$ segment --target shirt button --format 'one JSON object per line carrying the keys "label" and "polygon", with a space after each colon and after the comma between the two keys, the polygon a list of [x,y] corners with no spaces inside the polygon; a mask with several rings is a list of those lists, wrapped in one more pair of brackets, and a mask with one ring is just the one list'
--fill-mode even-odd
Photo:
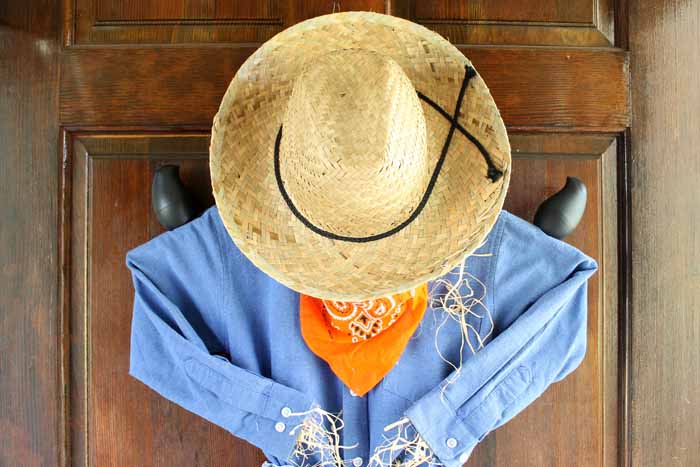
{"label": "shirt button", "polygon": [[448,438],[446,442],[447,447],[452,449],[456,447],[458,443],[456,439],[454,438]]}
{"label": "shirt button", "polygon": [[288,407],[283,407],[281,411],[281,415],[286,418],[290,417],[292,413],[291,409]]}
{"label": "shirt button", "polygon": [[356,393],[352,390],[350,390],[350,393],[352,397],[358,397],[357,393]]}
{"label": "shirt button", "polygon": [[286,425],[285,424],[281,422],[277,422],[274,427],[277,432],[281,433],[285,431],[286,427]]}
{"label": "shirt button", "polygon": [[360,457],[355,457],[352,461],[352,463],[354,467],[358,467],[362,466],[363,462],[363,459]]}
{"label": "shirt button", "polygon": [[464,464],[465,463],[469,460],[470,452],[465,452],[460,455],[459,460],[460,464]]}

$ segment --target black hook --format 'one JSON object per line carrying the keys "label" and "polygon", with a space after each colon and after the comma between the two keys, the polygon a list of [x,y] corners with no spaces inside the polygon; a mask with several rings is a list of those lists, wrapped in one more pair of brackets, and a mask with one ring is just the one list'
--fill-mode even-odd
{"label": "black hook", "polygon": [[183,184],[180,178],[178,165],[164,165],[157,169],[152,182],[152,207],[160,224],[168,230],[172,230],[191,221],[201,213],[201,210],[191,193]]}
{"label": "black hook", "polygon": [[572,233],[581,221],[585,210],[587,199],[587,189],[584,183],[580,179],[573,177],[567,177],[565,186],[559,191],[543,202],[538,208],[534,218],[534,224],[546,233],[551,236],[558,239],[562,239]]}

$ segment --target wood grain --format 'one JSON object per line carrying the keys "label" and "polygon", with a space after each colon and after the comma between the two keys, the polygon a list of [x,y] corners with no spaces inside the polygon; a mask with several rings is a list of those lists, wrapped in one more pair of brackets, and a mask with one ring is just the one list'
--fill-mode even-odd
{"label": "wood grain", "polygon": [[[237,68],[255,50],[251,48],[184,48],[163,49],[143,48],[135,49],[70,49],[63,54],[62,67],[60,119],[64,125],[75,126],[109,125],[113,126],[132,125],[156,126],[189,124],[209,128],[224,93]],[[619,132],[625,129],[630,119],[627,87],[629,83],[627,54],[618,50],[499,48],[461,48],[487,82],[508,128],[522,130]]]}
{"label": "wood grain", "polygon": [[0,295],[0,466],[36,466],[57,465],[60,460],[61,444],[57,436],[60,417],[59,397],[61,392],[57,379],[59,372],[58,343],[60,334],[56,311],[58,274],[56,212],[58,188],[57,104],[58,100],[58,53],[57,6],[52,2],[27,1],[23,2],[3,2],[0,6],[0,164],[0,281],[2,288]]}
{"label": "wood grain", "polygon": [[700,345],[700,228],[700,191],[698,187],[700,134],[700,88],[697,83],[700,64],[697,45],[700,41],[700,2],[671,0],[651,1],[630,2],[630,48],[632,52],[632,95],[635,120],[631,130],[632,274],[631,407],[631,466],[700,466],[700,360],[698,352]]}
{"label": "wood grain", "polygon": [[502,45],[539,45],[562,46],[609,47],[615,43],[615,26],[614,2],[610,0],[534,0],[526,2],[513,2],[480,0],[465,2],[429,2],[413,0],[397,0],[392,3],[392,14],[414,21],[436,31],[455,44]]}
{"label": "wood grain", "polygon": [[534,22],[591,24],[593,19],[595,6],[592,0],[541,0],[531,1],[518,5],[506,2],[497,2],[486,0],[478,0],[466,2],[423,2],[417,1],[411,2],[416,20],[430,19],[437,20],[453,20],[457,19],[491,21],[517,21]]}
{"label": "wood grain", "polygon": [[345,0],[338,2],[323,0],[279,0],[262,2],[250,0],[227,2],[210,0],[158,1],[139,2],[135,1],[116,2],[103,0],[64,0],[67,6],[63,20],[67,26],[65,30],[65,44],[69,46],[132,44],[254,43],[261,43],[287,27],[308,18],[337,11],[359,10],[385,12],[385,0]]}
{"label": "wood grain", "polygon": [[211,0],[187,0],[180,2],[112,2],[101,0],[78,0],[78,5],[85,8],[92,6],[94,10],[94,18],[96,22],[113,21],[154,21],[206,19],[279,19],[279,1],[260,2],[248,1],[226,2],[218,2]]}

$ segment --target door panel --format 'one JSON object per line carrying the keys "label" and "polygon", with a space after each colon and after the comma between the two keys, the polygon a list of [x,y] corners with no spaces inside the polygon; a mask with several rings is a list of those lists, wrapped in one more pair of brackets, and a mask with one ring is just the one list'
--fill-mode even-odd
{"label": "door panel", "polygon": [[208,164],[208,136],[161,136],[71,135],[69,145],[72,149],[68,162],[71,170],[68,185],[72,208],[70,227],[71,249],[70,325],[72,329],[70,368],[72,465],[111,466],[177,466],[230,464],[243,466],[260,465],[264,459],[260,452],[216,426],[168,401],[128,375],[133,287],[125,262],[126,252],[163,232],[152,211],[150,198],[152,177],[157,167],[165,163],[179,164],[183,181],[197,196],[201,206],[212,206]]}
{"label": "door panel", "polygon": [[[334,2],[319,0],[222,1],[210,0],[191,0],[177,1],[155,0],[137,1],[75,0],[75,5],[68,3],[66,15],[67,33],[65,40],[68,45],[117,44],[131,44],[230,43],[256,43],[263,42],[291,25],[308,18],[333,12]],[[381,0],[342,0],[343,11],[360,10],[385,13],[385,2]]]}
{"label": "door panel", "polygon": [[617,447],[616,439],[618,418],[617,287],[613,282],[617,274],[617,232],[616,173],[617,143],[613,137],[562,135],[537,136],[539,135],[511,135],[514,158],[512,180],[504,208],[531,222],[539,203],[563,187],[567,176],[576,176],[588,187],[588,201],[582,222],[567,241],[598,261],[600,269],[588,282],[588,324],[586,357],[577,370],[562,381],[551,386],[541,397],[509,423],[489,435],[477,448],[467,466],[551,466],[574,465],[579,466],[616,465]]}
{"label": "door panel", "polygon": [[63,127],[62,256],[62,317],[64,325],[64,352],[66,465],[164,465],[232,465],[244,467],[259,465],[263,458],[259,450],[168,401],[127,375],[133,288],[123,260],[127,251],[162,232],[150,208],[150,183],[156,167],[167,162],[180,165],[183,177],[205,206],[212,204],[207,165],[209,128],[226,87],[240,65],[266,38],[303,19],[336,10],[367,9],[409,18],[445,35],[469,57],[488,84],[509,130],[513,154],[513,175],[505,208],[530,221],[542,200],[561,188],[567,176],[581,177],[589,188],[589,203],[582,223],[568,241],[596,259],[601,267],[589,284],[588,350],[583,364],[569,377],[553,386],[513,421],[489,435],[474,451],[468,466],[624,466],[626,451],[626,391],[625,316],[618,311],[627,297],[618,292],[618,245],[627,224],[618,207],[618,187],[624,187],[624,131],[629,124],[628,53],[611,46],[626,39],[618,32],[626,30],[611,0],[474,1],[321,1],[217,2],[204,0],[125,2],[102,0],[64,1],[64,48],[60,57],[61,70],[59,116]]}
{"label": "door panel", "polygon": [[513,45],[530,45],[608,47],[614,43],[614,6],[612,0],[531,0],[524,2],[505,0],[441,1],[396,0],[393,11],[397,16],[401,16],[423,25],[440,33],[454,43],[466,44]]}

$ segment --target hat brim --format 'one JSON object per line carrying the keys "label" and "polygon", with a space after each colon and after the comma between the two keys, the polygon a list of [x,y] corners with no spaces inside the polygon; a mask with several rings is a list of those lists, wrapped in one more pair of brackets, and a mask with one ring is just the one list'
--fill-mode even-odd
{"label": "hat brim", "polygon": [[[503,205],[510,178],[510,147],[502,119],[485,83],[478,75],[470,80],[458,118],[459,123],[481,143],[503,176],[494,181],[487,177],[487,164],[476,146],[461,134],[455,133],[430,198],[414,221],[393,235],[375,241],[360,243],[329,239],[310,230],[290,210],[278,188],[274,168],[275,140],[287,107],[294,80],[309,60],[337,49],[363,48],[387,55],[400,65],[416,89],[452,115],[469,61],[453,45],[432,31],[405,20],[375,13],[349,12],[313,18],[283,31],[261,46],[240,68],[228,88],[214,121],[210,151],[211,178],[215,200],[227,231],[240,250],[258,267],[276,280],[297,291],[320,298],[339,300],[363,300],[406,290],[448,272],[479,247],[494,224]],[[421,100],[426,123],[428,157],[432,168],[439,158],[452,122]]]}

